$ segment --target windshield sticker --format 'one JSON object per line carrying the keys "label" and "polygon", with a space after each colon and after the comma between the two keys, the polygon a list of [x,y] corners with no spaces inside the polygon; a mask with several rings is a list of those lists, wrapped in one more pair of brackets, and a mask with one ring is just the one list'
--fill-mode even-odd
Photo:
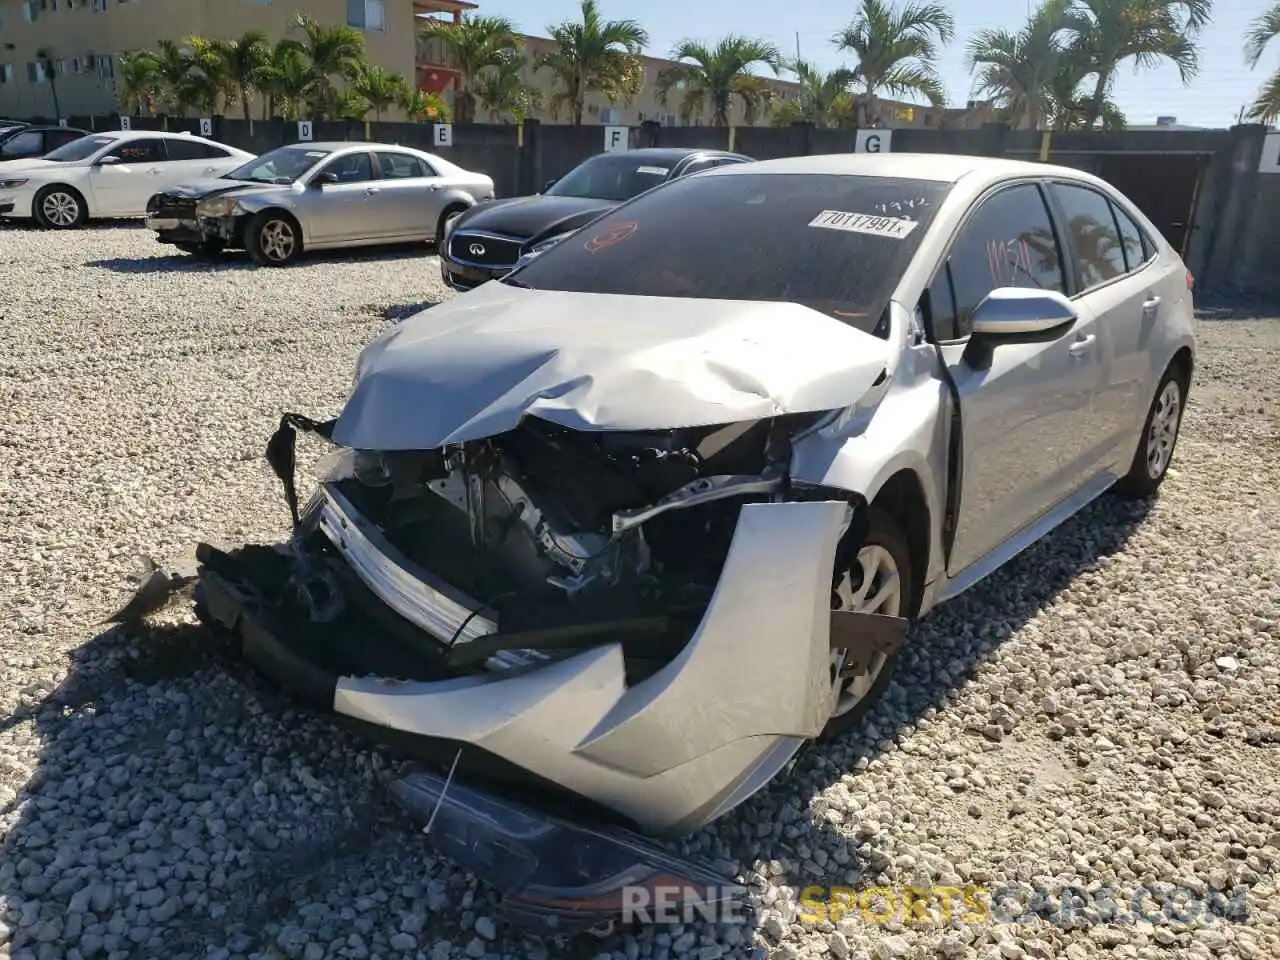
{"label": "windshield sticker", "polygon": [[807,226],[901,239],[907,236],[918,226],[918,222],[901,218],[830,210],[823,210]]}
{"label": "windshield sticker", "polygon": [[327,152],[321,151],[309,151],[305,153],[305,157],[312,158],[322,158],[328,155]]}
{"label": "windshield sticker", "polygon": [[630,237],[638,227],[638,223],[634,221],[625,221],[614,225],[608,229],[592,236],[584,244],[586,250],[591,253],[610,247]]}
{"label": "windshield sticker", "polygon": [[669,168],[654,166],[640,166],[635,169],[638,174],[645,174],[665,177],[669,172]]}

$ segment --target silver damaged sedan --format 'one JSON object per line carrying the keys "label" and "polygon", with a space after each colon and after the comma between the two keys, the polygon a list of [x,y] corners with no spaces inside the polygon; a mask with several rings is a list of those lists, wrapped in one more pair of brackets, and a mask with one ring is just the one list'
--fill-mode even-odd
{"label": "silver damaged sedan", "polygon": [[[850,728],[885,690],[911,621],[972,586],[1102,494],[1149,497],[1167,476],[1194,367],[1191,278],[1178,255],[1136,207],[1103,181],[1072,169],[984,157],[855,154],[734,165],[662,186],[616,208],[506,276],[396,325],[363,351],[346,407],[331,421],[287,413],[266,451],[292,510],[296,532],[287,544],[198,550],[197,611],[263,671],[310,704],[402,745],[428,762],[395,784],[441,849],[501,888],[521,919],[543,930],[561,930],[618,911],[623,887],[664,877],[700,883],[703,867],[676,862],[639,834],[683,835],[727,813],[789,767],[804,742]],[[301,508],[295,490],[295,435],[302,429],[329,441],[317,493]]]}
{"label": "silver damaged sedan", "polygon": [[437,240],[449,219],[482,201],[494,199],[494,182],[486,175],[463,169],[438,156],[405,147],[373,143],[299,143],[270,151],[219,178],[192,182],[152,196],[147,206],[147,227],[156,231],[158,240],[190,253],[215,254],[229,248],[244,248],[261,265],[282,266],[292,263],[306,250]]}

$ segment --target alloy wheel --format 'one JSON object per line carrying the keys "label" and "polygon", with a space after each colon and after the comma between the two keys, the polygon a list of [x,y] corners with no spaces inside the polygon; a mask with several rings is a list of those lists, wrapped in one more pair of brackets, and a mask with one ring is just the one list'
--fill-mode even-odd
{"label": "alloy wheel", "polygon": [[276,219],[268,222],[262,228],[260,238],[260,246],[263,253],[270,261],[283,263],[288,260],[293,254],[296,247],[296,236],[293,227],[287,221]]}
{"label": "alloy wheel", "polygon": [[[903,604],[901,575],[895,559],[888,549],[872,543],[860,549],[850,570],[843,574],[835,590],[836,609],[900,617]],[[888,655],[881,653],[875,654],[867,670],[850,677],[840,677],[847,655],[847,650],[832,650],[831,661],[835,686],[835,705],[831,716],[841,716],[853,709],[867,696],[888,663]]]}
{"label": "alloy wheel", "polygon": [[1168,467],[1177,437],[1182,407],[1180,386],[1176,380],[1167,381],[1158,397],[1152,414],[1147,436],[1146,453],[1147,472],[1152,479],[1159,479]]}
{"label": "alloy wheel", "polygon": [[50,193],[43,198],[41,209],[47,221],[57,227],[65,228],[73,226],[78,220],[80,215],[80,207],[76,198],[65,192],[58,191]]}

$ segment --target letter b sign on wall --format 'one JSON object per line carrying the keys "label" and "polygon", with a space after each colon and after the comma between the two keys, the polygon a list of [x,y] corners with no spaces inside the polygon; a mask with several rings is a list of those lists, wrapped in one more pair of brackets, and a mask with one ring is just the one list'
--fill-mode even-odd
{"label": "letter b sign on wall", "polygon": [[885,153],[890,152],[892,131],[888,129],[868,129],[856,131],[855,152],[878,153]]}

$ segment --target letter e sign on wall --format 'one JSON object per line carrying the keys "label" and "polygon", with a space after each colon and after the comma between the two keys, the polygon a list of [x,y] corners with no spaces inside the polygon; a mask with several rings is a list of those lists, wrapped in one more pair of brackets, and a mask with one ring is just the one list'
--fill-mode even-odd
{"label": "letter e sign on wall", "polygon": [[452,146],[452,124],[433,124],[433,144],[436,148]]}
{"label": "letter e sign on wall", "polygon": [[855,144],[855,152],[864,153],[879,153],[890,152],[892,131],[888,129],[866,129],[856,131]]}

